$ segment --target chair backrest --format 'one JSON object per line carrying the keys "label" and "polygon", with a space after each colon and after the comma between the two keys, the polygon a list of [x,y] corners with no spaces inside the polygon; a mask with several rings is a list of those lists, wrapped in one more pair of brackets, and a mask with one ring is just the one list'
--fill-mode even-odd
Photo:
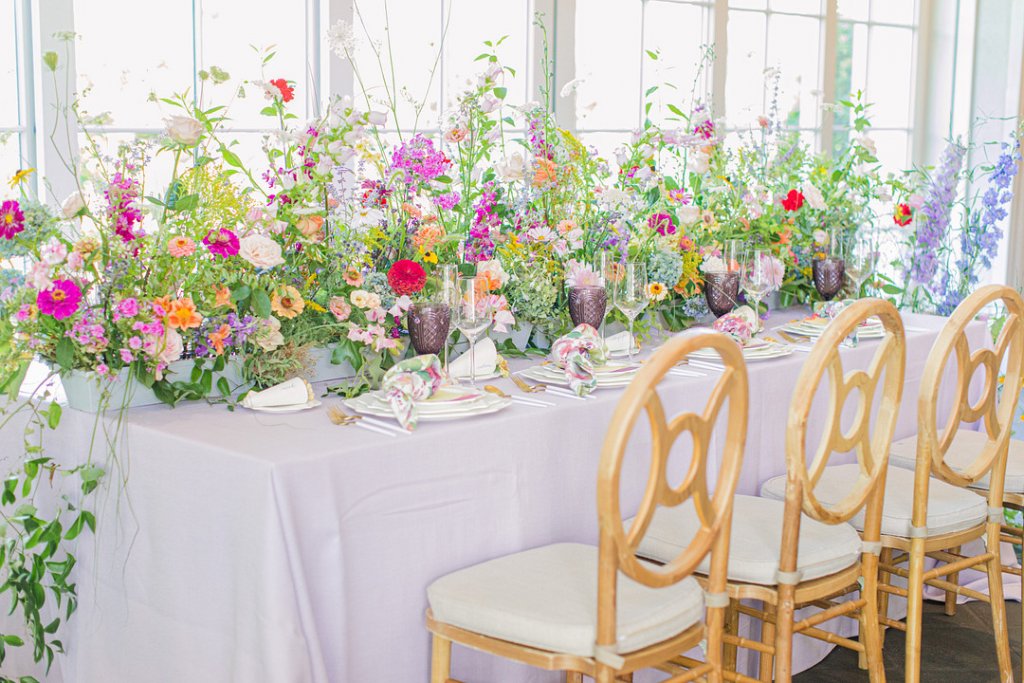
{"label": "chair backrest", "polygon": [[[921,384],[918,411],[917,467],[955,485],[969,486],[991,473],[990,492],[994,497],[994,506],[1001,506],[1005,465],[1014,414],[1021,384],[1024,355],[1024,302],[1016,291],[1003,285],[990,285],[978,289],[958,306],[940,333],[927,359]],[[994,347],[971,350],[966,328],[987,306],[1000,301],[1006,308],[1006,317]],[[970,464],[959,462],[955,468],[944,460],[961,424],[981,421],[987,438],[984,446]],[[939,395],[949,360],[956,356],[957,373],[950,413],[941,429],[938,423]],[[979,368],[984,368],[985,375],[980,397],[972,403],[969,390]],[[999,376],[1005,360],[1005,377],[1000,397]]]}
{"label": "chair backrest", "polygon": [[[786,438],[787,478],[781,570],[791,572],[796,570],[796,540],[798,536],[801,510],[814,519],[829,524],[844,523],[867,505],[864,535],[865,541],[877,541],[879,537],[887,460],[902,396],[905,362],[905,335],[900,315],[892,304],[878,299],[862,299],[848,306],[830,323],[814,346],[799,375],[791,402]],[[850,482],[849,492],[837,503],[826,505],[819,501],[814,491],[833,453],[845,453],[856,451],[859,475]],[[840,346],[859,326],[873,316],[880,319],[885,332],[867,369],[844,372]],[[818,388],[827,372],[829,380],[829,400],[822,438],[811,462],[807,461],[807,435],[809,418]],[[854,389],[859,391],[859,401],[852,425],[844,432],[842,425],[844,409]],[[876,400],[880,401],[877,411],[872,411]]]}
{"label": "chair backrest", "polygon": [[[708,553],[712,551],[711,591],[724,591],[732,502],[738,481],[746,437],[748,409],[748,379],[741,349],[731,338],[719,333],[705,332],[680,335],[667,342],[642,368],[619,401],[605,439],[599,467],[597,496],[600,530],[600,560],[598,598],[598,643],[615,643],[617,572],[651,588],[675,584],[689,576]],[[656,388],[667,372],[691,352],[701,349],[715,349],[725,366],[702,413],[686,412],[668,420]],[[636,553],[657,508],[679,506],[692,498],[700,520],[700,528],[687,547],[663,567],[655,569],[639,562]],[[620,475],[630,436],[642,412],[646,412],[651,434],[651,447],[649,476],[639,509],[629,529],[625,529],[620,508]],[[709,492],[707,483],[708,449],[716,422],[725,401],[729,402],[724,445],[714,493]],[[685,477],[677,486],[669,483],[667,467],[673,442],[685,431],[691,435],[694,450]]]}

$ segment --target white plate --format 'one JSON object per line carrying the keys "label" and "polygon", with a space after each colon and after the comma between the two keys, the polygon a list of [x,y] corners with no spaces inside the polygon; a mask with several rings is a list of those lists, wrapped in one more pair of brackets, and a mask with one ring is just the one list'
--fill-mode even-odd
{"label": "white plate", "polygon": [[[783,357],[793,354],[792,346],[774,343],[768,343],[752,347],[745,347],[743,350],[744,359],[749,362]],[[719,353],[712,349],[702,349],[690,353],[689,355],[697,359],[709,360],[715,362],[720,363]]]}
{"label": "white plate", "polygon": [[[821,336],[827,326],[817,323],[810,323],[799,321],[785,325],[780,328],[786,332],[795,335],[815,339]],[[882,324],[869,323],[863,326],[858,329],[858,338],[863,339],[873,339],[882,338],[885,334],[885,330]]]}
{"label": "white plate", "polygon": [[302,411],[317,407],[321,405],[321,401],[315,398],[304,404],[281,406],[253,407],[246,408],[257,412],[276,413],[290,413]]}
{"label": "white plate", "polygon": [[[629,351],[622,349],[621,350],[609,351],[607,356],[610,358],[624,358],[630,356]],[[640,346],[634,346],[632,352],[634,355],[640,352]]]}
{"label": "white plate", "polygon": [[[628,366],[624,364],[610,364],[594,368],[597,381],[597,387],[601,388],[610,387],[623,387],[628,385],[639,370],[639,366]],[[535,381],[566,386],[570,385],[563,369],[553,365],[539,365],[524,370],[520,374]]]}
{"label": "white plate", "polygon": [[[496,379],[502,376],[498,368],[486,373],[477,373],[476,380],[485,380]],[[464,375],[451,375],[452,380],[470,380],[470,374],[466,374]]]}
{"label": "white plate", "polygon": [[[511,404],[511,400],[487,393],[481,393],[479,397],[464,403],[448,401],[433,403],[429,400],[417,403],[419,421],[434,421],[453,420],[471,416],[491,414],[503,409]],[[377,391],[344,401],[348,407],[358,412],[381,417],[395,418],[390,405],[381,392]]]}

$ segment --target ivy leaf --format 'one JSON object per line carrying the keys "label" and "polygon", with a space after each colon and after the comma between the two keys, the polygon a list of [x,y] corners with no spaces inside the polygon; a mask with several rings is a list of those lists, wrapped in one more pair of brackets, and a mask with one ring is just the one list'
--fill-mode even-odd
{"label": "ivy leaf", "polygon": [[74,343],[69,337],[62,337],[58,342],[56,346],[56,359],[59,366],[65,370],[72,370],[74,354]]}
{"label": "ivy leaf", "polygon": [[331,363],[338,364],[347,361],[356,372],[362,368],[364,360],[357,344],[353,340],[343,339],[335,348],[332,353]]}

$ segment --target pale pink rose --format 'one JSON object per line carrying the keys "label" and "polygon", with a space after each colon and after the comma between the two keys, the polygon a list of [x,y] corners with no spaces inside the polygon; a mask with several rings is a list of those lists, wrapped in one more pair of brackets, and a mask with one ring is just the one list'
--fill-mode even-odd
{"label": "pale pink rose", "polygon": [[241,239],[239,245],[239,256],[257,268],[263,269],[271,268],[284,263],[280,244],[271,238],[256,234],[252,234]]}
{"label": "pale pink rose", "polygon": [[68,252],[66,245],[54,238],[40,248],[40,253],[42,260],[51,265],[56,265],[62,263],[67,256]]}
{"label": "pale pink rose", "polygon": [[84,256],[80,253],[74,250],[68,257],[67,262],[68,268],[74,271],[78,271],[82,269],[84,265]]}
{"label": "pale pink rose", "polygon": [[164,363],[170,363],[180,359],[183,352],[183,341],[181,336],[177,330],[173,328],[167,328],[163,337],[163,345],[158,357],[159,360]]}
{"label": "pale pink rose", "polygon": [[342,322],[348,319],[351,314],[352,309],[350,304],[342,297],[332,297],[329,302],[328,310],[333,314],[337,321]]}
{"label": "pale pink rose", "polygon": [[43,261],[37,261],[32,267],[27,277],[27,281],[30,286],[40,290],[44,290],[48,288],[52,285],[52,281],[50,269],[50,265]]}

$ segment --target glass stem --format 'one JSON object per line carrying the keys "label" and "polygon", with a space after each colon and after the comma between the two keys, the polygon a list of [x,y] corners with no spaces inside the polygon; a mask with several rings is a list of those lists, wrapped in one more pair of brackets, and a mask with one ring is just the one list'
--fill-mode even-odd
{"label": "glass stem", "polygon": [[471,386],[475,388],[476,386],[476,378],[475,347],[475,339],[471,338],[470,341],[470,355],[471,371],[470,375],[471,381]]}
{"label": "glass stem", "polygon": [[629,317],[629,337],[627,341],[627,345],[628,359],[631,365],[633,361],[633,349],[634,343],[633,339],[634,321],[634,317]]}

